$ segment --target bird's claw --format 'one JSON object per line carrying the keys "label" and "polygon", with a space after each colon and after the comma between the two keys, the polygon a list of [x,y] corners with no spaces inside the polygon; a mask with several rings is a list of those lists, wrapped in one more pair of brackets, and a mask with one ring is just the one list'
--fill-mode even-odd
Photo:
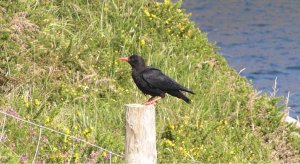
{"label": "bird's claw", "polygon": [[151,100],[153,101],[148,101],[145,103],[143,104],[146,105],[156,105],[156,101],[155,101]]}
{"label": "bird's claw", "polygon": [[161,97],[153,97],[149,99],[145,104],[146,105],[154,105],[157,103],[155,102],[161,99]]}

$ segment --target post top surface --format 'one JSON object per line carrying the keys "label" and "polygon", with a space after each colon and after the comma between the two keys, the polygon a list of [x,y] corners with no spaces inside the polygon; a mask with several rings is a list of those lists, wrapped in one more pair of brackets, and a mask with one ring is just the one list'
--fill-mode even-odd
{"label": "post top surface", "polygon": [[150,105],[136,104],[125,104],[125,106],[132,107],[137,107],[135,108],[140,107],[144,107],[146,106],[149,107],[154,105]]}

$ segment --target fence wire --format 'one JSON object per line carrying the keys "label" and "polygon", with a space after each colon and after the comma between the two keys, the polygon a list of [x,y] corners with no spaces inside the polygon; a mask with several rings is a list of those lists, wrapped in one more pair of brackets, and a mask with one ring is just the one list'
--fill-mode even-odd
{"label": "fence wire", "polygon": [[32,162],[33,164],[38,154],[39,147],[40,141],[42,134],[42,130],[45,129],[56,133],[62,135],[67,136],[73,139],[84,143],[93,147],[95,147],[103,151],[104,151],[108,152],[109,156],[109,160],[111,164],[112,162],[112,155],[114,155],[121,158],[124,158],[124,155],[122,154],[115,153],[109,150],[94,144],[87,141],[83,139],[79,138],[78,137],[67,134],[45,126],[41,125],[35,123],[24,119],[11,114],[5,112],[0,109],[0,113],[4,115],[5,115],[4,120],[2,126],[1,134],[0,138],[0,142],[4,136],[4,129],[6,122],[7,116],[11,117],[15,119],[32,125],[40,128],[40,131],[37,145],[35,154]]}

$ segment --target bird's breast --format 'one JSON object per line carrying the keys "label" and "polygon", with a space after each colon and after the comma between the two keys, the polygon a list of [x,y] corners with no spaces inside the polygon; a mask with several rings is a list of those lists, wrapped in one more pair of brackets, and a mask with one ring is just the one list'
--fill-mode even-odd
{"label": "bird's breast", "polygon": [[132,77],[135,83],[140,90],[145,94],[149,94],[148,91],[150,89],[147,82],[143,79],[141,74],[137,74],[133,72],[132,75]]}

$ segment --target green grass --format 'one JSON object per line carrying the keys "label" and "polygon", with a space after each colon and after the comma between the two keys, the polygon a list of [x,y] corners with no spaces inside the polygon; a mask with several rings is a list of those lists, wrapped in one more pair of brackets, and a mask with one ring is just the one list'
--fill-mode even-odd
{"label": "green grass", "polygon": [[[277,105],[279,99],[257,94],[250,83],[230,68],[224,58],[216,53],[217,47],[209,42],[205,33],[200,31],[180,7],[180,3],[158,2],[138,0],[120,1],[113,0],[93,1],[78,0],[73,2],[69,1],[39,1],[31,0],[17,1],[0,1],[0,80],[1,90],[0,108],[5,111],[12,110],[22,117],[32,121],[84,139],[118,153],[123,153],[125,141],[124,103],[143,103],[148,99],[135,86],[131,79],[129,64],[118,62],[118,57],[136,53],[141,55],[147,60],[147,64],[160,68],[168,75],[194,91],[197,95],[187,95],[193,100],[191,105],[168,95],[156,105],[158,162],[162,163],[173,162],[191,162],[195,161],[206,162],[295,162],[299,161],[299,146],[291,147],[299,142],[299,138],[289,135],[296,130],[281,122],[281,107]],[[109,162],[103,157],[106,153],[63,136],[44,130],[37,160],[49,162],[85,162],[89,160],[95,162]],[[0,158],[1,162],[15,161],[25,154],[29,163],[34,157],[39,132],[38,128],[7,118],[5,129],[6,140],[1,145],[0,154],[6,154],[6,158]],[[113,155],[113,162],[124,162],[124,160]],[[1,124],[5,116],[0,116]]]}

